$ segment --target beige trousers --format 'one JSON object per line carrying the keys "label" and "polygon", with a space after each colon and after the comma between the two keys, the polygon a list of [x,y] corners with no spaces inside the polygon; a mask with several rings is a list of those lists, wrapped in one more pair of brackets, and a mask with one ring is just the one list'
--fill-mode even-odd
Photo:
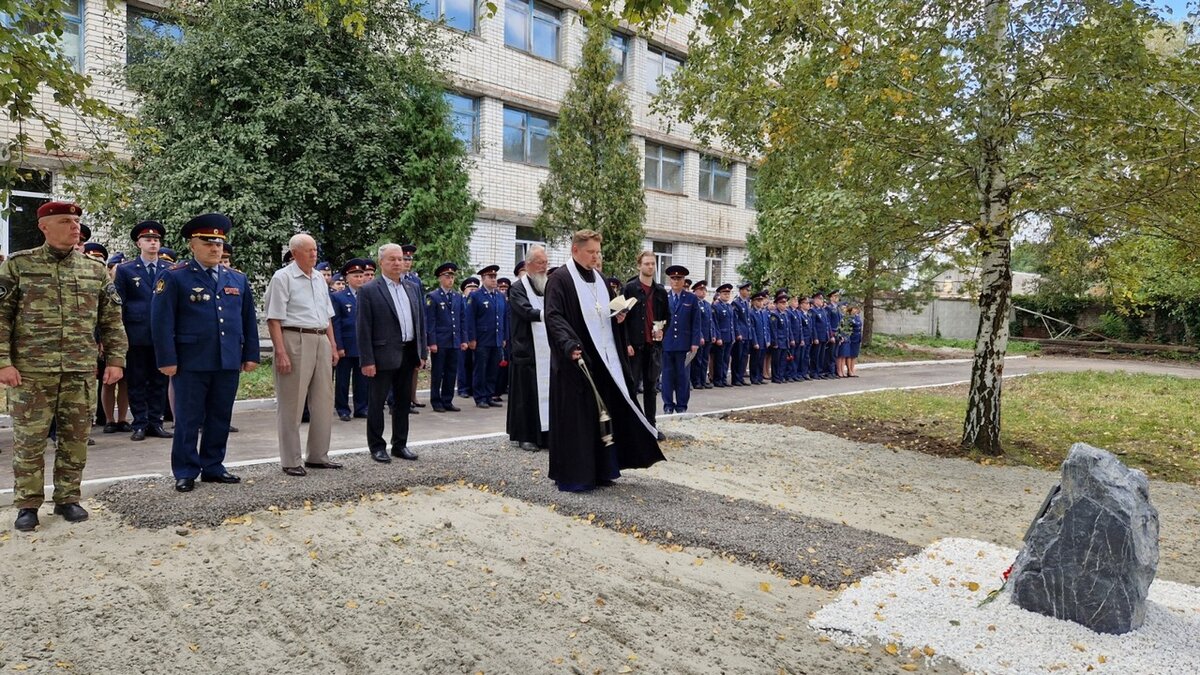
{"label": "beige trousers", "polygon": [[[327,460],[334,407],[334,395],[331,346],[326,335],[283,330],[283,340],[292,365],[291,373],[284,375],[275,370],[274,377],[277,402],[277,430],[281,463],[282,467],[298,467],[304,461],[322,463]],[[307,457],[302,456],[299,430],[306,398],[308,402],[310,418],[306,447]]]}

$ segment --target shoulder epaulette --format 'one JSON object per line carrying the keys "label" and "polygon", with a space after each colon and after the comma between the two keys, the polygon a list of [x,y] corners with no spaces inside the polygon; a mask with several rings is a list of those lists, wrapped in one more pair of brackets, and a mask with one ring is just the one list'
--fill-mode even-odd
{"label": "shoulder epaulette", "polygon": [[21,256],[28,255],[34,253],[38,249],[25,249],[23,250],[17,251],[9,254],[9,259],[15,258]]}
{"label": "shoulder epaulette", "polygon": [[169,268],[167,268],[171,271],[176,271],[188,268],[188,262],[178,262],[173,265]]}
{"label": "shoulder epaulette", "polygon": [[136,264],[140,258],[134,258],[132,259],[126,260],[118,264],[122,267]]}

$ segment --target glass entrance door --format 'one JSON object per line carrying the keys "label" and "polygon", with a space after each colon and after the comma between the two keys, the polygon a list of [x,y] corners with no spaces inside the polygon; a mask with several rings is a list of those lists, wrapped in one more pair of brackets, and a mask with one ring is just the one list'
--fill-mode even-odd
{"label": "glass entrance door", "polygon": [[44,238],[37,227],[37,209],[52,198],[50,192],[52,177],[50,173],[35,173],[28,179],[18,183],[10,196],[5,215],[0,220],[0,247],[6,256],[12,252],[37,247],[43,243]]}

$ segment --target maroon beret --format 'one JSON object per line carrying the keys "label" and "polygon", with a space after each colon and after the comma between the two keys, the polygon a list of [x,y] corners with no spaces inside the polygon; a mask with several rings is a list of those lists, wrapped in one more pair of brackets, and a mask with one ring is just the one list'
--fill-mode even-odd
{"label": "maroon beret", "polygon": [[38,219],[56,215],[69,215],[82,216],[83,211],[79,206],[71,202],[57,201],[50,201],[40,206],[37,211],[37,215]]}

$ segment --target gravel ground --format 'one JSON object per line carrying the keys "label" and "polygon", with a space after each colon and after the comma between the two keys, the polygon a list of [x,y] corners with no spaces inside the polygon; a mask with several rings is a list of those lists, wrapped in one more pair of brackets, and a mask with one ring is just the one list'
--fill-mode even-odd
{"label": "gravel ground", "polygon": [[1072,622],[1054,619],[1016,607],[1007,592],[982,608],[977,605],[1000,583],[999,572],[1006,568],[1018,551],[968,539],[944,539],[913,557],[901,561],[895,569],[873,575],[841,594],[838,600],[817,612],[810,625],[842,644],[867,644],[867,637],[891,647],[899,654],[951,659],[970,671],[981,673],[1119,673],[1123,675],[1147,675],[1200,672],[1200,588],[1158,580],[1151,585],[1145,623],[1137,630],[1125,635],[1099,634]]}
{"label": "gravel ground", "polygon": [[[701,547],[765,568],[793,579],[808,578],[809,583],[828,588],[851,582],[898,558],[913,554],[918,548],[896,538],[774,508],[754,500],[729,497],[645,476],[645,472],[629,472],[613,486],[586,493],[561,493],[545,477],[547,454],[518,451],[505,441],[487,440],[423,446],[418,462],[395,461],[384,466],[361,454],[340,457],[346,467],[339,471],[311,471],[304,479],[285,476],[274,464],[240,468],[244,483],[233,486],[198,483],[195,493],[176,493],[170,480],[156,479],[118,483],[96,497],[134,526],[155,529],[178,525],[213,526],[231,517],[275,507],[287,509],[310,503],[354,501],[364,494],[398,491],[410,487],[457,483],[485,489],[534,504],[552,506],[563,515],[582,516],[600,525],[660,543]],[[690,436],[674,434],[673,445],[686,445]]]}

